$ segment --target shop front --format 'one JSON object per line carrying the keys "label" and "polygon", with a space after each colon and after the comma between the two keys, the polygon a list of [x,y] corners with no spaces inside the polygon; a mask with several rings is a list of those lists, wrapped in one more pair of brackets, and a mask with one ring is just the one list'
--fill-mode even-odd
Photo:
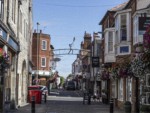
{"label": "shop front", "polygon": [[[17,103],[17,94],[18,90],[17,88],[17,84],[18,80],[16,83],[12,84],[11,78],[14,77],[16,77],[17,61],[17,57],[19,49],[19,45],[15,39],[16,39],[15,36],[8,28],[1,24],[0,27],[0,89],[0,109],[2,109],[5,104],[5,103],[13,105],[12,102]],[[10,94],[14,93],[15,95],[13,96]]]}

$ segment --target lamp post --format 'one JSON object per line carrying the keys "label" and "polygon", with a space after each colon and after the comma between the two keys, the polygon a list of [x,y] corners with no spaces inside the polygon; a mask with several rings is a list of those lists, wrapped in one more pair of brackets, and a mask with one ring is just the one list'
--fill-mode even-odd
{"label": "lamp post", "polygon": [[36,80],[37,80],[36,84],[38,84],[38,80],[39,68],[39,41],[38,32],[38,28],[40,24],[37,22],[37,71]]}

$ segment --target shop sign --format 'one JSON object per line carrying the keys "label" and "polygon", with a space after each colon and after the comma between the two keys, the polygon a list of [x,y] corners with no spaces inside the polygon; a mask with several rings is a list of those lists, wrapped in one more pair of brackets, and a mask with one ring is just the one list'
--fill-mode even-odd
{"label": "shop sign", "polygon": [[150,23],[150,17],[139,17],[139,34],[142,34],[140,35],[144,34],[147,28],[147,27]]}
{"label": "shop sign", "polygon": [[92,67],[99,67],[99,57],[92,57]]}

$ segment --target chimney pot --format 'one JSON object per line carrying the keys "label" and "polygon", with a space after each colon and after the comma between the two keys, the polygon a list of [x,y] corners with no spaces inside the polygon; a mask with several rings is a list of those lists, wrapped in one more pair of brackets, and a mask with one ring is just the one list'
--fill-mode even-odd
{"label": "chimney pot", "polygon": [[42,30],[40,30],[40,33],[42,33]]}

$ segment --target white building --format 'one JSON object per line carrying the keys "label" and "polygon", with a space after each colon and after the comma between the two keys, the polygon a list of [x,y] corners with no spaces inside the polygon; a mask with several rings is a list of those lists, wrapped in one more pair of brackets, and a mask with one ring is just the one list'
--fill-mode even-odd
{"label": "white building", "polygon": [[[32,28],[32,0],[0,0],[0,28],[1,32],[0,41],[1,39],[0,47],[8,53],[10,61],[9,62],[10,66],[5,73],[2,74],[6,75],[4,81],[4,87],[5,85],[3,92],[5,96],[4,100],[6,101],[10,101],[11,103],[11,108],[15,108],[15,107],[24,105],[27,101],[27,86],[31,83],[27,80],[30,78],[29,75],[29,62],[30,58],[31,50],[29,50],[31,42]],[[3,80],[1,79],[0,79],[1,82]]]}

